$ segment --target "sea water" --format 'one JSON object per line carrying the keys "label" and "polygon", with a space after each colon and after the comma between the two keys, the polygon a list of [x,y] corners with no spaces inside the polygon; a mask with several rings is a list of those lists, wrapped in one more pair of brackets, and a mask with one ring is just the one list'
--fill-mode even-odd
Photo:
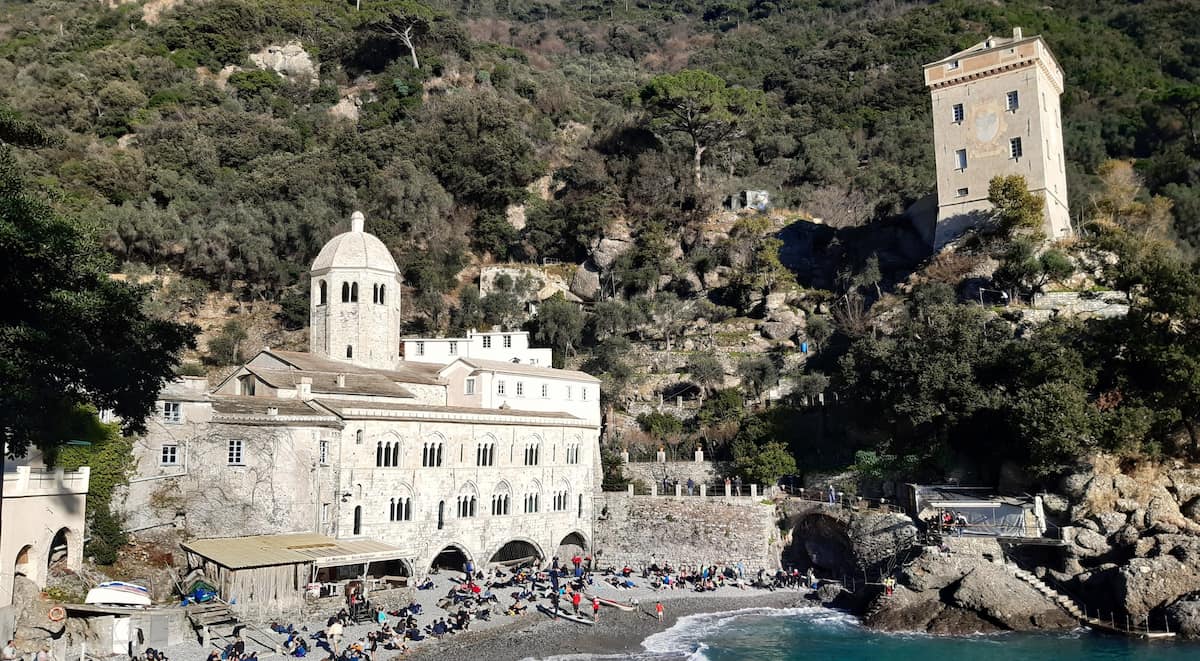
{"label": "sea water", "polygon": [[947,636],[874,632],[861,626],[853,616],[825,608],[811,607],[782,609],[752,608],[729,612],[684,616],[673,627],[648,637],[642,644],[644,651],[630,655],[576,656],[558,658],[645,661],[732,661],[736,660],[777,661],[823,660],[850,661],[1011,661],[1029,659],[1050,659],[1054,661],[1194,661],[1200,659],[1200,643],[1149,641],[1097,635],[1085,630],[1050,634],[1028,634],[1008,633],[991,635]]}

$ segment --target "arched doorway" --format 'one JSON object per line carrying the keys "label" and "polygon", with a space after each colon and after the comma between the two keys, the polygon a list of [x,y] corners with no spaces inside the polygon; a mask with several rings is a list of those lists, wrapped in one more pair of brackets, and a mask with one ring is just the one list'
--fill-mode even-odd
{"label": "arched doorway", "polygon": [[512,566],[516,566],[526,564],[541,565],[545,558],[540,548],[531,541],[520,539],[514,539],[501,546],[491,557],[489,562]]}
{"label": "arched doorway", "polygon": [[462,548],[456,545],[451,545],[442,549],[435,557],[431,565],[431,569],[443,569],[457,571],[464,571],[464,566],[470,558]]}
{"label": "arched doorway", "polygon": [[354,507],[353,520],[353,530],[352,534],[357,535],[361,535],[362,517],[362,506],[361,505]]}
{"label": "arched doorway", "polygon": [[69,529],[64,527],[58,530],[51,542],[47,558],[47,563],[48,567],[52,567],[57,564],[65,567],[69,561],[70,550],[68,541],[71,534]]}
{"label": "arched doorway", "polygon": [[25,545],[17,553],[14,565],[14,575],[27,577],[32,579],[35,568],[32,561],[33,553],[33,545]]}
{"label": "arched doorway", "polygon": [[587,542],[582,533],[574,530],[563,538],[556,550],[555,556],[561,561],[568,561],[576,555],[583,556],[587,554],[588,550]]}

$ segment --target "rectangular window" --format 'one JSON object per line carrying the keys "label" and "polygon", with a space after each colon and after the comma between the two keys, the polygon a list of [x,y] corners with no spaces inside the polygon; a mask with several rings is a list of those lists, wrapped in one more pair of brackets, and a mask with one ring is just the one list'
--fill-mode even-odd
{"label": "rectangular window", "polygon": [[966,197],[969,192],[969,188],[959,188],[956,192],[956,197]]}
{"label": "rectangular window", "polygon": [[497,394],[504,395],[506,390],[505,381],[499,380],[497,383]]}
{"label": "rectangular window", "polygon": [[952,110],[953,123],[962,123],[964,120],[964,109],[963,104],[954,104]]}
{"label": "rectangular window", "polygon": [[182,414],[181,403],[177,402],[164,402],[163,409],[163,418],[165,422],[176,424],[180,423],[182,419]]}
{"label": "rectangular window", "polygon": [[1014,159],[1019,159],[1023,155],[1022,148],[1021,138],[1010,138],[1010,157]]}
{"label": "rectangular window", "polygon": [[239,439],[229,439],[227,446],[227,463],[230,465],[243,465],[243,441]]}
{"label": "rectangular window", "polygon": [[457,355],[457,342],[449,342],[449,355]]}
{"label": "rectangular window", "polygon": [[510,335],[503,335],[503,348],[512,348],[512,339]]}
{"label": "rectangular window", "polygon": [[1006,95],[1006,110],[1011,111],[1016,111],[1019,107],[1019,96],[1018,91],[1009,91]]}
{"label": "rectangular window", "polygon": [[955,150],[955,169],[960,170],[965,170],[967,167],[967,151],[964,149]]}
{"label": "rectangular window", "polygon": [[321,522],[325,522],[329,520],[330,512],[330,503],[322,503],[321,508]]}
{"label": "rectangular window", "polygon": [[588,390],[586,387],[582,387],[581,390],[581,397],[583,401],[587,401],[588,397]]}
{"label": "rectangular window", "polygon": [[958,60],[954,60],[947,63],[945,68],[948,70],[955,70],[959,68],[960,64]]}
{"label": "rectangular window", "polygon": [[524,389],[523,382],[519,381],[516,384],[516,396],[521,397],[524,393]]}
{"label": "rectangular window", "polygon": [[162,445],[160,464],[163,465],[176,465],[178,462],[177,445]]}
{"label": "rectangular window", "polygon": [[541,389],[541,397],[544,398],[548,398],[548,385],[546,384],[542,384]]}
{"label": "rectangular window", "polygon": [[464,393],[467,395],[475,395],[476,381],[474,378],[466,378],[465,381]]}
{"label": "rectangular window", "polygon": [[566,399],[571,401],[572,397],[572,387],[567,385],[566,390]]}
{"label": "rectangular window", "polygon": [[492,338],[489,336],[484,336],[482,339],[482,346],[486,349],[490,349],[492,345]]}
{"label": "rectangular window", "polygon": [[425,343],[422,341],[417,341],[416,344],[416,352],[418,356],[425,356]]}
{"label": "rectangular window", "polygon": [[329,461],[329,442],[326,440],[319,440],[319,463],[322,465],[328,465]]}

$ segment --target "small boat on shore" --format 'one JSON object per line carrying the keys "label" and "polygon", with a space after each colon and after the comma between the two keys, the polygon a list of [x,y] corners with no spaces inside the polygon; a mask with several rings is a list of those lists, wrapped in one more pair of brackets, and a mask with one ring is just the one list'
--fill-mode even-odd
{"label": "small boat on shore", "polygon": [[[631,612],[635,610],[634,606],[611,599],[602,597],[598,597],[599,601],[602,605],[612,607],[627,612]],[[592,595],[585,594],[586,600],[590,601],[595,597]]]}
{"label": "small boat on shore", "polygon": [[150,607],[152,603],[147,588],[139,585],[117,581],[111,581],[99,584],[88,591],[85,600],[85,604],[110,605],[136,607]]}
{"label": "small boat on shore", "polygon": [[554,609],[549,606],[543,605],[538,605],[538,610],[551,617],[555,617],[572,621],[578,623],[590,626],[594,624],[593,620],[581,615],[575,615],[574,613],[560,609],[555,613]]}

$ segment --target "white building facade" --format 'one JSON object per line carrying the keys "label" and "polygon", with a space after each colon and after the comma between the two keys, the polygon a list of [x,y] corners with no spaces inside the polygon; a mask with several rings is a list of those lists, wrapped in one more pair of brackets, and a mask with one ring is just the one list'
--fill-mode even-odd
{"label": "white building facade", "polygon": [[1022,174],[1030,190],[1045,199],[1043,231],[1050,242],[1068,237],[1072,232],[1069,215],[1060,101],[1063,90],[1063,73],[1041,36],[1024,37],[1016,27],[1011,38],[992,37],[963,51],[924,66],[924,81],[931,91],[937,180],[938,217],[926,237],[937,249],[986,220],[993,207],[988,200],[988,185],[994,176]]}
{"label": "white building facade", "polygon": [[354,215],[350,232],[333,237],[312,266],[312,331],[309,353],[265,349],[210,390],[202,379],[179,380],[161,393],[160,415],[134,449],[139,463],[123,507],[132,529],[172,524],[203,538],[310,532],[341,539],[372,539],[399,548],[403,573],[421,576],[435,565],[458,566],[467,558],[478,565],[527,557],[548,558],[591,548],[593,491],[599,487],[599,380],[584,373],[550,368],[549,350],[529,348],[527,333],[471,333],[465,338],[399,338],[400,272],[380,240],[364,231],[361,214]]}

